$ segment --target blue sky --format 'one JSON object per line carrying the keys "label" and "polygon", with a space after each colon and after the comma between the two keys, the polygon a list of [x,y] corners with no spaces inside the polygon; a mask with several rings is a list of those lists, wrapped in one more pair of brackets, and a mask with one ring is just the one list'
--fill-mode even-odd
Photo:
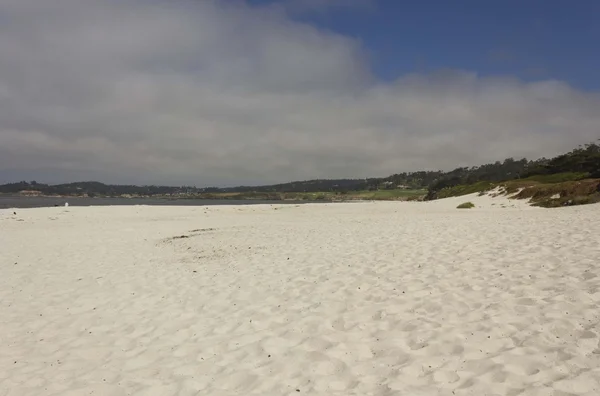
{"label": "blue sky", "polygon": [[[559,79],[583,90],[599,90],[600,84],[600,1],[586,0],[567,1],[545,0],[529,0],[479,1],[475,0],[433,1],[370,0],[344,7],[342,0],[325,9],[310,8],[292,14],[292,18],[332,31],[361,40],[370,55],[372,71],[382,79],[390,80],[411,72],[429,72],[449,68],[476,72],[483,76],[496,75],[514,76],[527,81],[545,79]],[[251,4],[260,6],[286,3],[272,0],[249,0]],[[323,8],[328,1],[322,0]]]}

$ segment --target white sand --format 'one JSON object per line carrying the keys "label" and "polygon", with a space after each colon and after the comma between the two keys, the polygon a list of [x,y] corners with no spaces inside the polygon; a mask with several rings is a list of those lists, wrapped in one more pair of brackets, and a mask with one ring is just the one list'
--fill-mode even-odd
{"label": "white sand", "polygon": [[[473,196],[425,203],[362,203],[285,206],[56,208],[0,211],[0,395],[137,395],[466,395],[534,395],[539,396],[600,395],[600,205],[545,210],[531,208],[521,201]],[[461,211],[454,207],[469,199],[478,207]],[[169,239],[184,234],[190,238]]]}

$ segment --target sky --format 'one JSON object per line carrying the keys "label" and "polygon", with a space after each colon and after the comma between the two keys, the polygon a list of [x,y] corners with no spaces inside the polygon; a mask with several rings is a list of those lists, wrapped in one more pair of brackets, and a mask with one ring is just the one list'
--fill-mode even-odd
{"label": "sky", "polygon": [[0,0],[0,183],[27,180],[51,183],[93,180],[109,183],[220,186],[263,184],[320,178],[356,178],[384,176],[405,171],[450,169],[512,158],[550,157],[600,138],[600,56],[597,49],[600,38],[600,2],[583,0],[575,2],[544,0],[490,2],[467,0],[445,1],[337,0]]}

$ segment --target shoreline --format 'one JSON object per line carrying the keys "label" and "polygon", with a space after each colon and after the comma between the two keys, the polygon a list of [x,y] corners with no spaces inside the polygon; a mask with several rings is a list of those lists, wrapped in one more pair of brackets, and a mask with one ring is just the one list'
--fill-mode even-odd
{"label": "shoreline", "polygon": [[285,205],[318,203],[316,204],[335,203],[344,203],[380,201],[391,202],[404,202],[408,200],[376,200],[358,199],[336,200],[313,200],[291,199],[233,199],[221,198],[211,199],[189,198],[130,198],[110,197],[106,198],[98,197],[64,197],[42,196],[38,197],[8,196],[0,196],[0,209],[20,209],[37,207],[41,208],[46,207],[58,207],[63,206],[67,201],[69,205],[90,207],[103,206],[136,206],[140,205],[155,206],[197,206],[212,205],[217,206],[273,204],[274,205],[281,204]]}

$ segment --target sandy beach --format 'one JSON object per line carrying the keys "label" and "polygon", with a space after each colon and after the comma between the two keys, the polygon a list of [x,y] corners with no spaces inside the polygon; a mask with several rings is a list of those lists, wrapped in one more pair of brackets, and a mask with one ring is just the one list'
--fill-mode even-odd
{"label": "sandy beach", "polygon": [[[600,205],[551,209],[530,208],[525,202],[485,196],[470,196],[430,202],[370,202],[325,204],[187,207],[66,207],[0,211],[0,395],[23,396],[133,395],[138,396],[212,395],[351,395],[596,396],[600,394]],[[462,211],[455,207],[468,199],[477,207]]]}

